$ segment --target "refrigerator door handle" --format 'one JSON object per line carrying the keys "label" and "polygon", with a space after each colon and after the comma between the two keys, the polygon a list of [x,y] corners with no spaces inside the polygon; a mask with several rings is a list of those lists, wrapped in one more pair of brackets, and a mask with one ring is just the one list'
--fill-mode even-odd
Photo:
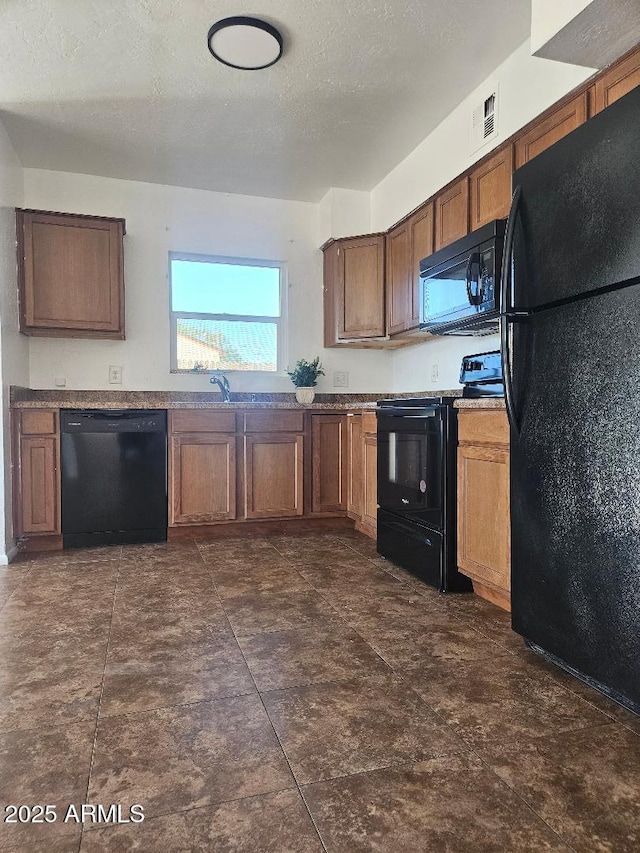
{"label": "refrigerator door handle", "polygon": [[505,402],[507,414],[511,427],[518,436],[520,429],[517,414],[515,410],[511,364],[510,339],[509,333],[510,313],[512,307],[510,303],[510,292],[512,281],[512,267],[515,227],[521,196],[521,187],[517,186],[514,190],[506,228],[500,292],[500,325],[501,351],[505,391]]}

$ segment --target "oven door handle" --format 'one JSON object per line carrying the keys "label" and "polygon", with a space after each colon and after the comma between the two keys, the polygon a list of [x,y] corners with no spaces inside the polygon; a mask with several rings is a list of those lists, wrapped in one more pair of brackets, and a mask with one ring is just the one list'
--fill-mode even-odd
{"label": "oven door handle", "polygon": [[436,417],[439,410],[438,408],[430,409],[422,409],[418,410],[407,407],[393,407],[392,409],[382,408],[378,408],[377,411],[378,416],[389,417],[416,418],[429,418]]}

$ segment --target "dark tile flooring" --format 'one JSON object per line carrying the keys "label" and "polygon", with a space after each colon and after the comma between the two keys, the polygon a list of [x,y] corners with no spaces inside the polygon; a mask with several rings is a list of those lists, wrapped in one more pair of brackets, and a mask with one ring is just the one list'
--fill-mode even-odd
{"label": "dark tile flooring", "polygon": [[[376,555],[374,543],[356,533],[346,533],[108,548],[44,555],[0,571],[0,802],[5,804],[50,804],[58,808],[56,823],[0,824],[0,850],[57,853],[112,851],[215,851],[219,853],[333,853],[439,851],[454,853],[569,851],[620,853],[640,850],[640,720],[526,651],[503,612],[472,595],[443,597]],[[125,817],[131,804],[144,805],[145,822],[103,827],[62,822],[67,805],[121,803]]]}

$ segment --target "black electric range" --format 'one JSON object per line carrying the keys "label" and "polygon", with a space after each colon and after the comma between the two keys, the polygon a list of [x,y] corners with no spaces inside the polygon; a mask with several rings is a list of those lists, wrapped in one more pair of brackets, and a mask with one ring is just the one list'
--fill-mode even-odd
{"label": "black electric range", "polygon": [[[377,549],[380,554],[408,570],[442,592],[472,590],[471,581],[458,571],[456,543],[456,489],[457,411],[453,405],[456,398],[452,396],[435,396],[380,400],[377,407],[378,467],[377,474],[378,495]],[[463,397],[504,396],[500,353],[491,352],[464,357],[459,380],[464,384]]]}

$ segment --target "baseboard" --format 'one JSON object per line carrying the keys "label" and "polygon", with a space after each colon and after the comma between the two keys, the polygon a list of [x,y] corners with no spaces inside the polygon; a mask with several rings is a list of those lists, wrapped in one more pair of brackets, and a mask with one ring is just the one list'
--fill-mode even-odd
{"label": "baseboard", "polygon": [[14,544],[5,552],[0,553],[0,566],[5,566],[10,564],[19,554],[19,550],[15,544]]}
{"label": "baseboard", "polygon": [[354,525],[352,520],[343,516],[333,517],[288,519],[258,520],[247,520],[210,525],[184,525],[168,528],[168,541],[178,541],[182,539],[205,538],[219,538],[245,536],[258,536],[339,530],[353,530]]}
{"label": "baseboard", "polygon": [[474,593],[504,610],[511,613],[511,599],[509,591],[497,588],[489,584],[479,582],[476,579],[472,579]]}
{"label": "baseboard", "polygon": [[377,530],[375,524],[371,524],[360,519],[355,519],[355,530],[365,535],[374,540],[376,540],[377,536]]}
{"label": "baseboard", "polygon": [[20,544],[18,551],[22,553],[62,550],[63,546],[63,540],[62,535],[50,535],[37,535],[21,537]]}

